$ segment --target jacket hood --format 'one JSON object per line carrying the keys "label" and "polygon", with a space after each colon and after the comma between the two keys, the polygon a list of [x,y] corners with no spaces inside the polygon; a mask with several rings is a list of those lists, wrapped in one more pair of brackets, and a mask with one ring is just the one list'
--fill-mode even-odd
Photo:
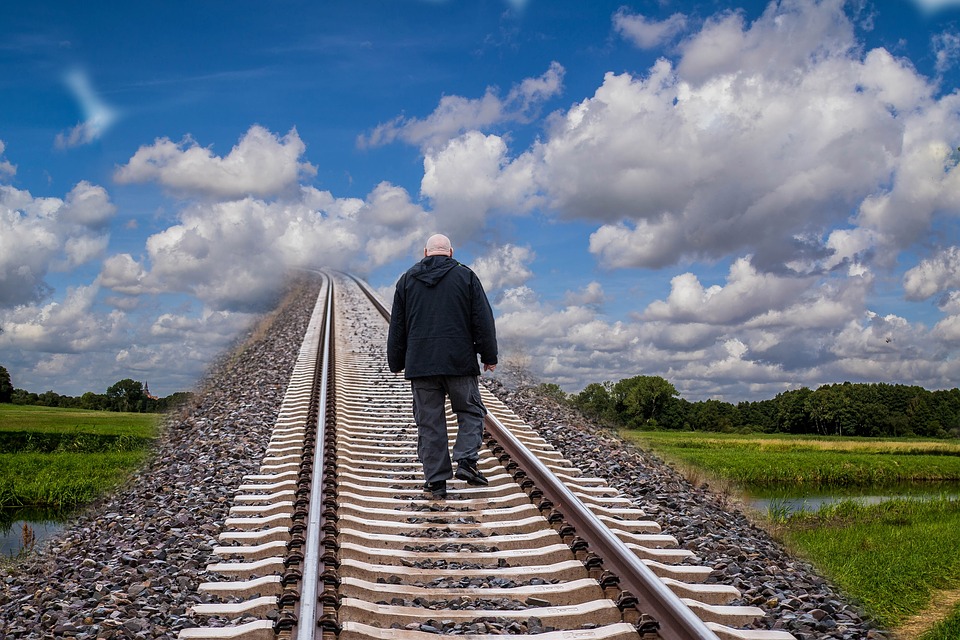
{"label": "jacket hood", "polygon": [[423,259],[410,270],[410,275],[430,287],[434,286],[452,269],[460,263],[448,256],[428,256]]}

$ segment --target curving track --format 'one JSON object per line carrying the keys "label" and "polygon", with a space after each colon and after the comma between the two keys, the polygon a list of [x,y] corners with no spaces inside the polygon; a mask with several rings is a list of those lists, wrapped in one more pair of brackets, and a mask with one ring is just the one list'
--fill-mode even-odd
{"label": "curving track", "polygon": [[[339,274],[326,278],[258,475],[248,477],[239,490],[215,551],[224,561],[207,566],[211,581],[199,586],[209,602],[193,607],[198,627],[182,630],[179,638],[422,640],[440,633],[475,636],[536,634],[546,639],[731,638],[785,640],[794,637],[786,632],[742,629],[764,613],[758,608],[726,605],[740,595],[734,587],[704,583],[712,568],[703,566],[601,479],[585,477],[481,386],[484,403],[490,411],[480,465],[491,485],[471,488],[458,480],[449,481],[446,501],[427,500],[423,495],[408,383],[387,370],[384,350],[387,328],[384,310],[361,282]],[[456,419],[448,412],[451,436],[455,435]]]}

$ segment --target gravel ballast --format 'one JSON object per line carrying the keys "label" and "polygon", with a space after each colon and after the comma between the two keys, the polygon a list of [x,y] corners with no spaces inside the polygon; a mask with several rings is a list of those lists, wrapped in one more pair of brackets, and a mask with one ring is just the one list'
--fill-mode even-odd
{"label": "gravel ballast", "polygon": [[585,474],[604,478],[660,524],[664,533],[675,536],[682,547],[694,552],[701,563],[715,569],[708,582],[732,585],[741,591],[741,599],[730,604],[757,606],[768,613],[753,626],[759,629],[776,629],[790,632],[799,640],[828,639],[850,640],[890,638],[891,634],[881,630],[807,563],[794,558],[763,529],[755,525],[743,511],[725,495],[692,484],[673,468],[654,455],[628,443],[611,431],[592,424],[576,411],[530,389],[510,390],[496,380],[485,379],[486,386]]}
{"label": "gravel ballast", "polygon": [[306,279],[293,285],[276,312],[265,317],[246,339],[212,367],[193,403],[179,414],[170,416],[148,464],[112,495],[87,508],[76,520],[15,568],[4,573],[0,593],[0,638],[175,638],[181,628],[197,625],[186,609],[202,599],[196,592],[206,565],[218,557],[211,554],[243,475],[256,472],[271,434],[319,289],[319,281]]}
{"label": "gravel ballast", "polygon": [[[190,406],[169,417],[149,462],[112,495],[87,508],[59,534],[0,576],[0,638],[175,638],[180,629],[198,625],[187,608],[206,599],[197,593],[197,586],[208,579],[205,566],[220,559],[212,551],[243,475],[257,472],[320,288],[316,278],[295,282],[277,311],[264,318],[245,340],[212,367]],[[606,478],[705,563],[716,569],[710,580],[735,586],[744,594],[739,604],[757,605],[771,612],[756,626],[782,628],[802,640],[817,638],[887,638],[808,565],[789,556],[780,546],[721,495],[694,486],[654,456],[630,446],[566,408],[528,392],[513,391],[486,377],[485,384],[585,473]]]}

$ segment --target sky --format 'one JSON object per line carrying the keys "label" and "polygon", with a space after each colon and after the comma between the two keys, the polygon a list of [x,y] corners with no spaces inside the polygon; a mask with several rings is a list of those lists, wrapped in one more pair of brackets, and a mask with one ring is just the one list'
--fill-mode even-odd
{"label": "sky", "polygon": [[787,390],[850,381],[955,388],[960,375],[960,3],[946,0],[615,1],[529,0],[301,0],[134,3],[3,3],[0,13],[0,360],[17,388],[77,395],[132,377],[162,396],[193,388],[216,357],[273,305],[292,271],[326,268],[348,271],[366,279],[389,304],[397,277],[421,257],[424,240],[435,231],[450,236],[458,259],[478,273],[495,310],[501,362],[575,393],[588,384],[641,375],[664,377],[688,400],[762,400]]}

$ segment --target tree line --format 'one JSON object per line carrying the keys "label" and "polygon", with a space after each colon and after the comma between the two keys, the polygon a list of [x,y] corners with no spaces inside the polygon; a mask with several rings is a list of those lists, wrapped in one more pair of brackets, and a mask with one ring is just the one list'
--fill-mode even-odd
{"label": "tree line", "polygon": [[143,383],[128,378],[119,381],[107,388],[105,393],[101,394],[87,392],[77,398],[59,394],[51,390],[38,394],[14,387],[6,367],[0,366],[0,403],[66,408],[143,413],[162,413],[175,406],[183,404],[190,399],[191,394],[186,392],[178,392],[163,398],[154,397],[149,394]]}
{"label": "tree line", "polygon": [[774,399],[733,403],[713,399],[695,402],[684,400],[671,383],[659,376],[636,376],[615,382],[591,383],[581,393],[566,395],[555,385],[542,385],[549,394],[559,395],[589,416],[614,426],[642,429],[685,430],[724,432],[747,432],[884,437],[920,436],[941,438],[960,437],[960,389],[930,391],[919,386],[879,383],[849,383],[823,385],[814,390],[805,387],[780,393]]}

